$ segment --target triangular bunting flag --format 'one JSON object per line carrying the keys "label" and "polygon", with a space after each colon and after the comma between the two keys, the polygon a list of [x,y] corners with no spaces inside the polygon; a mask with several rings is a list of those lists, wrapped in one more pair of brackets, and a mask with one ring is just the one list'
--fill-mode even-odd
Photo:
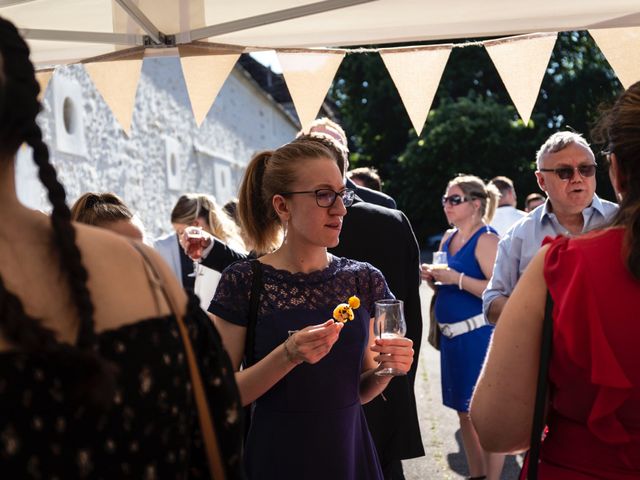
{"label": "triangular bunting flag", "polygon": [[532,36],[517,37],[509,40],[500,40],[483,42],[520,116],[526,125],[529,122],[552,51],[556,42],[557,34],[539,34]]}
{"label": "triangular bunting flag", "polygon": [[436,48],[407,51],[388,49],[379,52],[390,75],[397,89],[417,135],[421,134],[451,50],[450,45]]}
{"label": "triangular bunting flag", "polygon": [[179,47],[180,59],[187,89],[191,104],[193,113],[197,126],[201,125],[215,100],[220,90],[240,55],[236,53],[232,54],[214,54],[203,49],[184,47]]}
{"label": "triangular bunting flag", "polygon": [[600,29],[589,30],[589,32],[615,72],[625,89],[629,87],[637,81],[640,81],[640,63],[638,60],[640,57],[640,27]]}
{"label": "triangular bunting flag", "polygon": [[302,130],[306,132],[309,126],[317,116],[339,66],[344,56],[344,52],[335,53],[323,52],[288,53],[278,52],[277,54],[287,86],[292,98],[301,124]]}
{"label": "triangular bunting flag", "polygon": [[143,51],[134,56],[121,59],[85,64],[85,68],[95,86],[127,135],[129,135],[136,94],[141,71]]}
{"label": "triangular bunting flag", "polygon": [[38,100],[42,100],[46,91],[48,85],[53,75],[54,70],[50,69],[51,70],[44,70],[36,72],[36,79],[40,86],[40,92],[38,96]]}

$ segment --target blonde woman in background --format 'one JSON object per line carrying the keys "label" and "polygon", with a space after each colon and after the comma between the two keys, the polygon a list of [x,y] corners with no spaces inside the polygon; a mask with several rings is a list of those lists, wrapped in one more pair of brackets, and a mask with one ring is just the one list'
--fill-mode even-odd
{"label": "blonde woman in background", "polygon": [[494,185],[486,185],[478,176],[462,175],[451,180],[442,199],[442,204],[448,223],[454,227],[446,232],[438,249],[447,253],[448,269],[434,269],[429,266],[423,266],[423,277],[436,292],[435,313],[442,334],[440,343],[443,404],[457,411],[459,417],[462,439],[471,479],[499,480],[504,460],[504,455],[490,454],[482,449],[469,416],[469,405],[473,390],[479,375],[493,329],[483,318],[481,296],[492,274],[499,238],[495,229],[489,226],[496,209],[500,194]]}
{"label": "blonde woman in background", "polygon": [[[171,214],[171,223],[182,244],[183,242],[185,228],[189,226],[200,227],[207,233],[223,242],[237,252],[246,253],[245,246],[240,235],[239,229],[235,222],[227,215],[217,203],[213,196],[200,193],[189,193],[181,196],[174,207]],[[214,294],[222,272],[211,268],[194,261],[194,268],[195,280],[194,291],[201,301],[202,308],[206,310]]]}

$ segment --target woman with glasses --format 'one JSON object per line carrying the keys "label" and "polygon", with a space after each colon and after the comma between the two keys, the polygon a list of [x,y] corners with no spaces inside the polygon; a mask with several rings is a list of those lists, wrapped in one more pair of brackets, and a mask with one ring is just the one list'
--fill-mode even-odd
{"label": "woman with glasses", "polygon": [[501,473],[504,457],[487,453],[481,448],[468,414],[471,395],[482,365],[493,329],[485,320],[482,311],[481,296],[491,276],[499,239],[496,231],[488,225],[493,217],[499,198],[499,192],[494,185],[484,183],[480,178],[469,175],[461,175],[451,180],[442,199],[443,208],[448,221],[454,228],[445,233],[439,249],[447,253],[448,269],[439,269],[428,267],[423,270],[423,277],[437,293],[435,304],[435,314],[442,334],[440,343],[442,392],[444,405],[458,411],[463,444],[471,478],[479,479],[486,478],[497,480]]}
{"label": "woman with glasses", "polygon": [[[392,296],[381,273],[369,264],[332,256],[326,249],[338,245],[342,219],[353,200],[353,192],[344,188],[343,159],[316,138],[303,136],[275,150],[257,154],[249,164],[240,190],[239,212],[242,225],[257,250],[269,252],[257,260],[239,261],[224,271],[210,308],[232,360],[244,405],[253,404],[253,412],[246,447],[245,465],[250,479],[320,479],[363,480],[383,478],[376,453],[361,406],[383,392],[391,378],[374,375],[377,370],[393,366],[407,373],[413,361],[412,341],[402,338],[375,340],[372,329],[375,301]],[[355,295],[361,300],[354,319],[343,324],[332,320],[333,309]],[[239,369],[244,356],[245,368]]]}
{"label": "woman with glasses", "polygon": [[480,378],[472,404],[472,416],[483,444],[493,451],[525,450],[529,447],[541,350],[541,342],[547,294],[553,302],[551,317],[552,338],[550,362],[545,377],[550,387],[545,412],[548,432],[542,442],[537,478],[572,480],[592,479],[640,479],[640,377],[638,343],[640,332],[638,313],[640,294],[640,83],[636,83],[621,95],[611,110],[601,118],[594,132],[597,141],[608,146],[606,155],[610,163],[610,178],[620,206],[612,222],[606,227],[578,237],[560,236],[543,247],[531,261],[502,312],[483,373]]}

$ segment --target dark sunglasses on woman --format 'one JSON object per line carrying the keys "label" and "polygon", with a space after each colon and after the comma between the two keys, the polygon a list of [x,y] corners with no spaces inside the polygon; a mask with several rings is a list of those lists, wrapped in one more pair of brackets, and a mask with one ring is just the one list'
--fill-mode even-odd
{"label": "dark sunglasses on woman", "polygon": [[448,203],[452,206],[456,206],[461,204],[462,203],[472,200],[473,198],[468,197],[464,197],[458,194],[454,194],[447,197],[448,196],[443,196],[441,200],[443,206],[444,206]]}
{"label": "dark sunglasses on woman", "polygon": [[556,174],[561,180],[569,180],[574,176],[574,171],[578,171],[579,175],[585,178],[594,176],[596,172],[597,164],[589,164],[587,165],[581,165],[577,167],[560,167],[552,169],[548,169],[542,168],[539,169],[540,172],[552,172]]}

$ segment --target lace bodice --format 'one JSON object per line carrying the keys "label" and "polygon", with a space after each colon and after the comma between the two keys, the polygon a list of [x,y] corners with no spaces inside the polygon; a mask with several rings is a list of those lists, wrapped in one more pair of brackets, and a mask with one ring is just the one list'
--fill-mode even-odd
{"label": "lace bodice", "polygon": [[[350,296],[356,295],[361,299],[361,304],[373,317],[374,309],[374,302],[380,299],[393,297],[381,272],[370,264],[333,256],[331,263],[325,269],[309,273],[292,273],[263,264],[263,281],[258,312],[258,316],[266,316],[276,312],[295,309],[308,310],[316,310],[346,302]],[[230,266],[224,271],[210,309],[213,313],[221,314],[225,320],[243,326],[247,326],[249,311],[249,299],[253,276],[250,260],[238,262]]]}

